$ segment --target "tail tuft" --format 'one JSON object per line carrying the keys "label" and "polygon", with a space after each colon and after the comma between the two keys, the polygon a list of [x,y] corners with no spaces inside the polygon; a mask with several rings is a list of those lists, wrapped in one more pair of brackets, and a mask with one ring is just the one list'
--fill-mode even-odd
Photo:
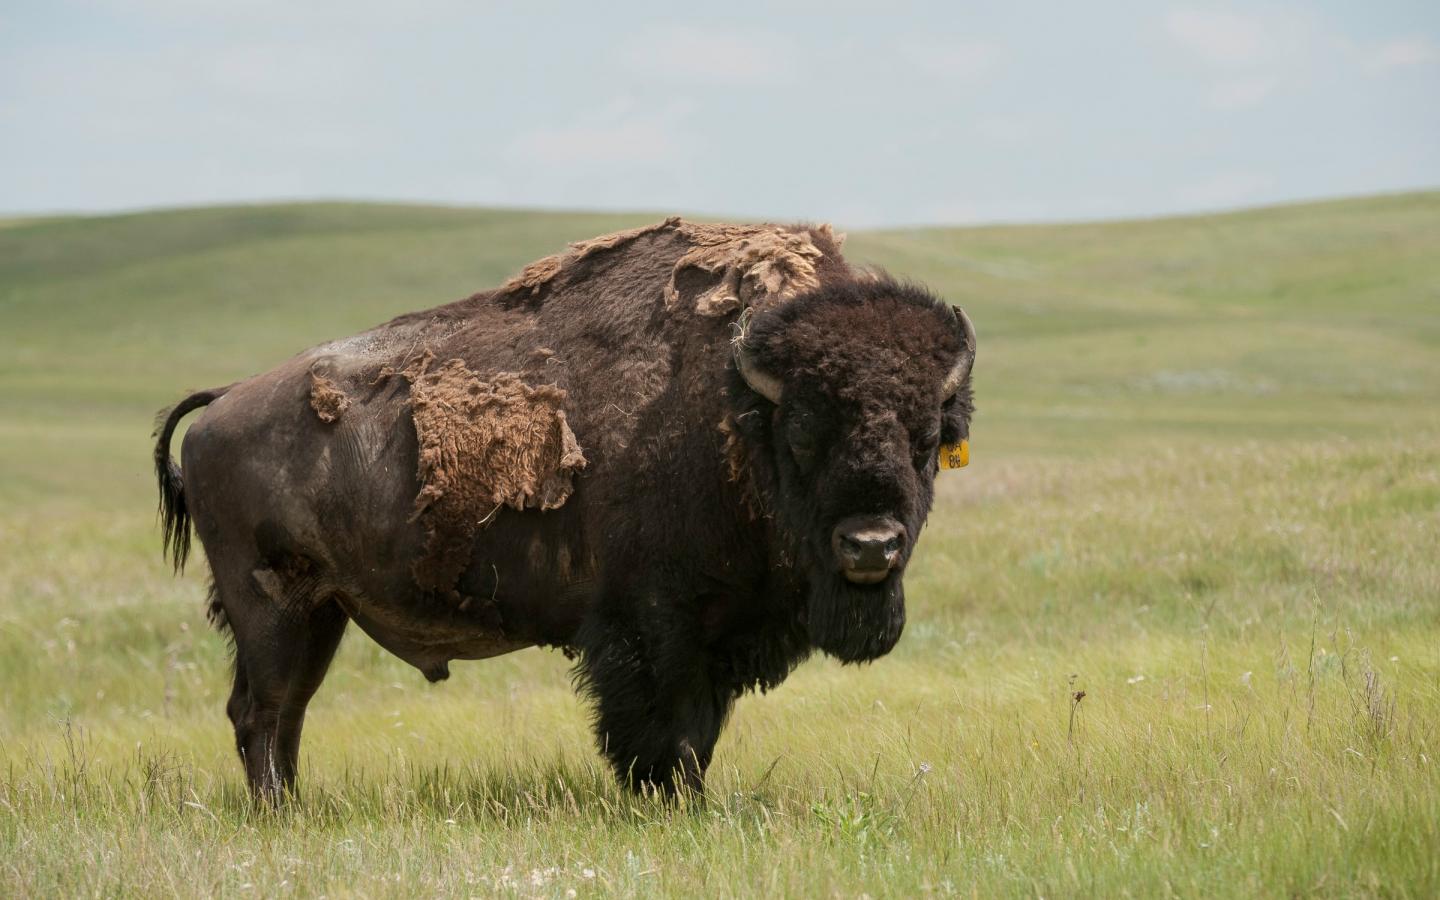
{"label": "tail tuft", "polygon": [[175,571],[182,572],[189,554],[191,541],[190,517],[185,498],[182,471],[170,455],[169,444],[176,426],[185,415],[214,401],[229,390],[229,386],[195,393],[169,408],[160,411],[156,418],[154,461],[159,493],[158,516],[162,524],[163,552],[171,561]]}

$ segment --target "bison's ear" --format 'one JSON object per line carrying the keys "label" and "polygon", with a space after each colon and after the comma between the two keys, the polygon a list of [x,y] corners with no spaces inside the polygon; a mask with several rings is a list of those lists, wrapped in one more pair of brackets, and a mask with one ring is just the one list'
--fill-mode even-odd
{"label": "bison's ear", "polygon": [[743,336],[734,342],[734,358],[737,369],[748,386],[753,390],[773,403],[778,405],[781,399],[783,383],[780,378],[763,368],[754,358],[748,349]]}
{"label": "bison's ear", "polygon": [[942,385],[941,398],[946,400],[955,395],[967,378],[974,363],[976,347],[976,337],[973,325],[963,309],[957,306],[951,307],[955,321],[955,325],[962,341],[961,351],[955,364],[947,375]]}

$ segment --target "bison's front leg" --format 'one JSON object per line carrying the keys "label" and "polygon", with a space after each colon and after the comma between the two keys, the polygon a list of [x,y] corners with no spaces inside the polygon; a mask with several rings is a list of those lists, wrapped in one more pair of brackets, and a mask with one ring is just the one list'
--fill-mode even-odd
{"label": "bison's front leg", "polygon": [[709,673],[704,650],[688,628],[655,629],[653,621],[649,630],[614,624],[586,629],[577,680],[596,705],[595,726],[600,747],[620,778],[638,792],[652,787],[671,797],[682,790],[704,793],[704,776],[735,694],[728,686],[716,683]]}

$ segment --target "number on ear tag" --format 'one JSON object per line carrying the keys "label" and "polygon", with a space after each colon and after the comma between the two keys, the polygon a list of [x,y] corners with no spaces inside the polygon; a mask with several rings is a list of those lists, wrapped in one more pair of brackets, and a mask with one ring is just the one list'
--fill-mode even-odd
{"label": "number on ear tag", "polygon": [[957,444],[942,444],[939,451],[940,469],[956,469],[966,467],[969,462],[969,446],[968,439],[963,439]]}

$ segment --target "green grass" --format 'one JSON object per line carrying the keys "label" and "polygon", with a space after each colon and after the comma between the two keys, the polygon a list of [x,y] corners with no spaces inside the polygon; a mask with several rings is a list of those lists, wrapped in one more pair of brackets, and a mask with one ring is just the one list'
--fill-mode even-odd
{"label": "green grass", "polygon": [[182,894],[749,895],[1437,896],[1440,883],[1440,194],[1434,192],[1144,223],[855,233],[849,255],[925,281],[970,311],[981,334],[971,468],[942,475],[938,503],[909,576],[910,626],[894,654],[865,668],[814,660],[771,695],[743,699],[717,751],[709,801],[677,810],[621,793],[601,766],[561,656],[536,650],[455,668],[453,679],[435,687],[356,632],[348,637],[307,722],[300,797],[278,815],[249,808],[226,720],[227,646],[203,624],[203,572],[173,580],[160,560],[148,461],[150,416],[182,392],[258,372],[305,346],[489,285],[566,241],[655,218],[358,205],[273,206],[15,222],[0,232],[0,896]]}

